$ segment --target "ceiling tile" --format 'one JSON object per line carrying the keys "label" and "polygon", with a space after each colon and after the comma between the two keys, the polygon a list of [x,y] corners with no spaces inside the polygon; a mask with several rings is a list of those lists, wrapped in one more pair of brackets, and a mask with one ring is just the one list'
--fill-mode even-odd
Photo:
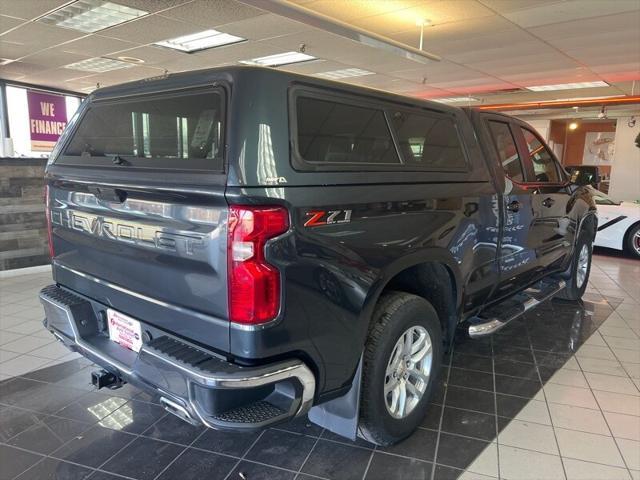
{"label": "ceiling tile", "polygon": [[52,10],[59,8],[69,2],[69,0],[0,0],[0,11],[4,15],[11,16],[27,20],[32,20]]}
{"label": "ceiling tile", "polygon": [[65,52],[59,47],[54,47],[29,56],[22,59],[27,62],[40,65],[49,69],[59,67],[90,58],[90,55],[85,55],[74,53]]}
{"label": "ceiling tile", "polygon": [[556,4],[566,0],[537,0],[533,2],[530,0],[478,0],[484,5],[500,14],[506,14],[538,7],[542,5]]}
{"label": "ceiling tile", "polygon": [[[493,14],[493,16],[432,26],[424,30],[423,49],[441,55],[446,55],[450,52],[462,52],[475,48],[477,41],[485,41],[485,43],[496,42],[500,45],[515,39],[522,41],[527,38],[525,32],[502,17]],[[391,38],[402,43],[416,47],[419,45],[419,32],[413,29],[389,35]],[[486,36],[487,40],[483,40]]]}
{"label": "ceiling tile", "polygon": [[225,24],[219,27],[220,31],[251,40],[261,40],[308,31],[319,31],[301,23],[278,16],[274,14],[266,14],[261,16]]}
{"label": "ceiling tile", "polygon": [[198,26],[192,25],[184,22],[173,20],[157,15],[149,15],[124,24],[99,31],[100,35],[140,44],[146,44],[168,39],[196,32],[200,30]]}
{"label": "ceiling tile", "polygon": [[6,16],[0,14],[0,36],[9,30],[10,30],[24,23],[24,20]]}
{"label": "ceiling tile", "polygon": [[[420,27],[416,26],[417,19],[427,19],[435,26],[442,25],[453,22],[466,21],[486,17],[495,16],[495,13],[475,0],[459,0],[455,1],[434,1],[422,2],[412,7],[394,10],[386,14],[360,18],[354,18],[349,22],[359,27],[383,35],[388,35],[398,32],[412,30],[416,32],[420,32]],[[425,32],[429,30],[435,27],[426,27]]]}
{"label": "ceiling tile", "polygon": [[33,51],[32,47],[20,43],[3,41],[3,37],[0,37],[0,57],[4,58],[15,59],[21,58],[27,55]]}
{"label": "ceiling tile", "polygon": [[465,64],[470,67],[479,71],[487,72],[494,76],[503,77],[504,75],[522,73],[526,74],[557,69],[578,69],[581,65],[567,58],[567,57],[556,52],[551,51],[544,53],[534,53],[524,54],[520,56],[519,62],[513,62],[512,57],[495,55],[492,60],[486,59],[480,62],[476,62]]}
{"label": "ceiling tile", "polygon": [[0,38],[4,42],[11,42],[25,46],[29,54],[37,52],[46,48],[84,36],[85,33],[72,30],[55,27],[36,22],[27,23],[7,33]]}
{"label": "ceiling tile", "polygon": [[6,75],[34,75],[47,69],[40,65],[17,61],[2,66],[1,73],[2,71],[2,77]]}
{"label": "ceiling tile", "polygon": [[[640,37],[640,11],[636,11],[613,15],[604,15],[598,18],[593,18],[577,20],[530,28],[528,30],[539,38],[542,38],[552,43],[560,41],[564,41],[574,38],[583,38],[586,45],[600,43],[589,40],[594,35],[600,35],[606,37],[610,34],[614,35],[622,31],[629,31],[634,33]],[[558,43],[557,46],[562,49],[563,43]]]}
{"label": "ceiling tile", "polygon": [[538,5],[531,8],[514,12],[506,13],[505,17],[524,28],[526,28],[588,18],[598,17],[602,17],[605,12],[609,15],[615,14],[621,12],[636,11],[640,10],[640,3],[636,0],[622,0],[610,1],[606,3],[606,11],[602,11],[604,6],[602,0],[571,0],[558,3]]}
{"label": "ceiling tile", "polygon": [[162,11],[191,1],[193,0],[116,0],[116,3],[152,13]]}
{"label": "ceiling tile", "polygon": [[116,51],[129,49],[138,45],[125,41],[98,35],[91,35],[86,37],[66,43],[59,47],[66,52],[79,54],[83,54],[89,57],[100,56]]}
{"label": "ceiling tile", "polygon": [[438,0],[399,0],[387,1],[353,0],[346,1],[336,0],[316,0],[308,2],[304,2],[300,0],[295,0],[291,3],[303,4],[304,7],[330,17],[337,18],[343,21],[350,21],[372,16],[389,14],[395,11],[400,11],[420,4],[437,1]]}
{"label": "ceiling tile", "polygon": [[67,81],[74,78],[79,76],[78,71],[62,68],[56,68],[43,71],[30,76],[31,83],[42,85],[46,85],[52,81]]}
{"label": "ceiling tile", "polygon": [[164,11],[160,14],[168,18],[180,20],[209,28],[214,28],[221,25],[263,15],[265,12],[256,8],[231,0],[220,1],[200,0],[195,1]]}

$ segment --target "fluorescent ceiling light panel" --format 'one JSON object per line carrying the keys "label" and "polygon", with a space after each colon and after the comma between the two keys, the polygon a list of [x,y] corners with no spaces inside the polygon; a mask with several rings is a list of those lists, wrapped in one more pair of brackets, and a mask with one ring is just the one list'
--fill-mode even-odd
{"label": "fluorescent ceiling light panel", "polygon": [[347,69],[343,69],[331,71],[324,72],[316,74],[315,76],[327,79],[334,80],[345,78],[353,77],[357,77],[370,75],[374,75],[376,73],[362,69],[356,68],[349,68]]}
{"label": "fluorescent ceiling light panel", "polygon": [[528,90],[536,92],[547,91],[565,90],[587,88],[603,87],[607,87],[610,85],[603,81],[595,81],[591,82],[581,82],[561,84],[533,86],[525,87]]}
{"label": "fluorescent ceiling light panel", "polygon": [[263,57],[262,57],[241,61],[239,63],[250,65],[263,66],[271,67],[296,63],[304,62],[317,59],[315,57],[299,52],[292,51]]}
{"label": "fluorescent ceiling light panel", "polygon": [[[562,98],[556,98],[555,100],[551,100],[551,101],[556,102],[574,102],[584,100],[603,100],[607,98],[618,98],[626,96],[624,95],[601,95],[603,96],[593,97],[584,97]],[[539,102],[530,102],[533,103],[541,103]]]}
{"label": "fluorescent ceiling light panel", "polygon": [[243,38],[211,29],[207,30],[166,40],[154,43],[158,45],[189,53],[191,52],[247,41]]}
{"label": "fluorescent ceiling light panel", "polygon": [[96,57],[77,62],[64,66],[64,68],[84,71],[101,73],[126,68],[130,68],[134,66],[133,64],[117,60]]}
{"label": "fluorescent ceiling light panel", "polygon": [[60,27],[73,29],[89,33],[94,32],[126,22],[148,14],[149,12],[107,1],[101,0],[78,0],[39,19],[40,22],[53,25]]}
{"label": "fluorescent ceiling light panel", "polygon": [[434,98],[430,100],[436,101],[442,103],[456,103],[469,102],[478,101],[478,99],[473,97],[447,97],[443,98]]}

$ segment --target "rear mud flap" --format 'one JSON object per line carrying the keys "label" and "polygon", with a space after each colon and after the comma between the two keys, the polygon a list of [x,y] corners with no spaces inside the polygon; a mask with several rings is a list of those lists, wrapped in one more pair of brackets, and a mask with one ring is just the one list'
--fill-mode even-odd
{"label": "rear mud flap", "polygon": [[314,423],[334,433],[355,441],[357,436],[359,413],[359,403],[361,386],[362,368],[362,357],[361,357],[349,391],[344,395],[317,406],[312,407],[308,413],[309,420]]}

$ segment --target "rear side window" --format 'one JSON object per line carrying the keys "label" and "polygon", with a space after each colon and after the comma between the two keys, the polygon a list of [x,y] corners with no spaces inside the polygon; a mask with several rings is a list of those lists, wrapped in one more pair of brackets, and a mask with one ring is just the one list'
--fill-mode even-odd
{"label": "rear side window", "polygon": [[298,97],[296,103],[298,152],[306,162],[321,164],[345,165],[354,164],[392,165],[400,163],[383,111],[374,108],[315,98]]}
{"label": "rear side window", "polygon": [[489,121],[489,124],[494,143],[498,152],[499,160],[506,176],[515,181],[520,183],[524,181],[523,169],[514,138],[507,123],[496,121]]}
{"label": "rear side window", "polygon": [[561,181],[556,163],[548,149],[534,133],[527,129],[521,127],[524,138],[527,145],[530,159],[533,165],[536,181],[537,182],[559,183]]}
{"label": "rear side window", "polygon": [[394,112],[392,123],[397,135],[400,151],[405,163],[409,165],[423,167],[427,169],[445,169],[449,168],[456,169],[466,167],[466,161],[454,122],[448,117],[430,116],[413,113]]}
{"label": "rear side window", "polygon": [[62,156],[62,161],[76,158],[70,163],[78,163],[78,159],[87,164],[113,163],[113,159],[122,158],[128,165],[166,168],[200,168],[210,170],[223,170],[222,145],[223,96],[221,91],[206,90],[197,92],[136,97],[114,101],[97,102],[91,105],[80,122]]}

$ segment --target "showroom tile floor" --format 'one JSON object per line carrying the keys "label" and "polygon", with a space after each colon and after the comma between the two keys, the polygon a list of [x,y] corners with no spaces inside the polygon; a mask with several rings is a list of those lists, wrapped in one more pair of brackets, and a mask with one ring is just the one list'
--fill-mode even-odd
{"label": "showroom tile floor", "polygon": [[165,413],[149,395],[128,385],[115,391],[94,391],[88,381],[93,365],[60,347],[41,326],[42,312],[36,297],[39,289],[50,282],[50,273],[0,279],[0,479],[184,479],[258,480],[263,479],[495,479],[640,479],[640,262],[606,254],[595,256],[589,289],[583,303],[550,302],[488,340],[467,340],[461,334],[451,354],[447,356],[441,382],[421,428],[407,440],[391,448],[373,448],[363,441],[349,442],[303,420],[256,434],[228,434],[193,427]]}

